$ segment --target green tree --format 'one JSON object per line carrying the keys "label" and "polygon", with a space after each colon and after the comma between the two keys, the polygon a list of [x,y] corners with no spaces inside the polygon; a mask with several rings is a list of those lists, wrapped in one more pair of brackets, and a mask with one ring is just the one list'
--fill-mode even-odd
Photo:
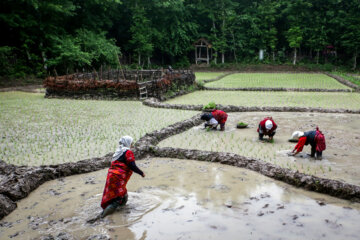
{"label": "green tree", "polygon": [[296,64],[297,58],[297,48],[299,48],[303,38],[302,34],[303,34],[302,30],[298,26],[294,26],[289,29],[286,34],[286,37],[289,43],[289,46],[294,49],[293,64],[294,65]]}
{"label": "green tree", "polygon": [[144,7],[139,4],[135,1],[135,6],[133,10],[132,23],[130,30],[132,38],[130,41],[133,51],[137,54],[138,60],[138,65],[141,66],[141,56],[147,57],[148,61],[148,65],[150,65],[150,58],[152,54],[153,50],[152,37],[152,31],[150,25],[150,21],[146,18],[145,13]]}

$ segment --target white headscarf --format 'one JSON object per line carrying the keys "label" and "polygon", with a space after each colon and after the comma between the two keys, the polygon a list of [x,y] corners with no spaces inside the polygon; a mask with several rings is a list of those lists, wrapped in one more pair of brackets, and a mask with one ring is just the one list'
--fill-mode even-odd
{"label": "white headscarf", "polygon": [[123,136],[119,141],[119,146],[116,150],[116,151],[113,155],[112,159],[113,161],[118,159],[124,152],[130,149],[131,144],[133,140],[133,138],[129,136]]}
{"label": "white headscarf", "polygon": [[301,137],[304,136],[304,132],[299,131],[295,131],[295,133],[294,131],[291,138],[297,140]]}
{"label": "white headscarf", "polygon": [[265,128],[268,130],[272,129],[273,125],[272,121],[271,120],[267,120],[265,123]]}

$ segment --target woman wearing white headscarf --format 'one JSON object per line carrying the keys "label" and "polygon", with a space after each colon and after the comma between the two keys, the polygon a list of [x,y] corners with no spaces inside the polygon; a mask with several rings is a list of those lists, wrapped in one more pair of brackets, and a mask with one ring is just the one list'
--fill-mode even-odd
{"label": "woman wearing white headscarf", "polygon": [[123,136],[119,141],[119,146],[113,156],[111,166],[108,171],[106,183],[104,190],[102,199],[101,206],[104,210],[101,217],[105,217],[105,216],[114,212],[118,206],[125,205],[128,197],[127,192],[126,185],[131,176],[133,171],[145,178],[145,174],[135,165],[135,158],[133,152],[129,149],[132,147],[132,143],[133,139],[129,136]]}
{"label": "woman wearing white headscarf", "polygon": [[273,121],[272,117],[268,117],[264,119],[259,123],[259,125],[257,131],[259,134],[259,140],[263,140],[264,135],[265,135],[269,136],[269,140],[272,140],[274,136],[276,133],[277,126],[275,122]]}

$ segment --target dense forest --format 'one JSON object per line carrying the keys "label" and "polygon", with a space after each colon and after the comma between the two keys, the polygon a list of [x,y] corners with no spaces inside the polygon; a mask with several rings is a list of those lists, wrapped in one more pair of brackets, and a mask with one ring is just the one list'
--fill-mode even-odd
{"label": "dense forest", "polygon": [[133,67],[153,67],[171,64],[175,67],[187,67],[194,62],[194,42],[200,38],[205,38],[212,44],[213,58],[211,64],[236,63],[259,63],[259,50],[265,51],[263,63],[289,63],[296,64],[300,62],[316,64],[327,63],[346,66],[353,69],[357,68],[357,59],[360,49],[360,0],[354,0],[225,0],[51,0],[2,0],[0,4],[0,22],[2,35],[0,49],[0,75],[20,77],[32,74],[41,77],[55,69],[60,73],[96,69],[102,65],[117,67],[121,64]]}

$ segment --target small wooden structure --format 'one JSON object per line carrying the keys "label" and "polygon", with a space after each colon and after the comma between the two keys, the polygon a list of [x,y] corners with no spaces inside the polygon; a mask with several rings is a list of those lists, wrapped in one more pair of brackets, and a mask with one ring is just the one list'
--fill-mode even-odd
{"label": "small wooden structure", "polygon": [[200,38],[193,44],[195,47],[195,63],[198,64],[198,62],[205,61],[206,61],[209,65],[210,57],[209,49],[212,49],[212,45],[204,38]]}

